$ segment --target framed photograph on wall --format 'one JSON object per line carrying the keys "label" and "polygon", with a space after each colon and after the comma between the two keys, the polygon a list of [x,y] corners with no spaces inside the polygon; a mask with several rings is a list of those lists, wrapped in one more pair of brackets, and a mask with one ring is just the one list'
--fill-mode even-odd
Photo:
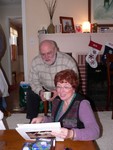
{"label": "framed photograph on wall", "polygon": [[74,33],[75,31],[73,18],[71,17],[66,17],[60,16],[60,22],[62,26],[62,33]]}
{"label": "framed photograph on wall", "polygon": [[88,16],[89,20],[91,23],[104,24],[109,24],[109,25],[113,24],[113,0],[88,0]]}

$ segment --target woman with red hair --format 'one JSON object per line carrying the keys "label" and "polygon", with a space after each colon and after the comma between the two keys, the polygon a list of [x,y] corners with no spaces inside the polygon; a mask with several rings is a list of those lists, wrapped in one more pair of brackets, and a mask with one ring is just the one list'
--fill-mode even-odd
{"label": "woman with red hair", "polygon": [[74,71],[70,69],[66,69],[66,70],[61,71],[56,74],[54,80],[55,85],[57,93],[58,96],[52,101],[52,111],[51,116],[47,117],[48,116],[34,118],[31,123],[52,122],[59,122],[61,123],[61,127],[60,131],[56,132],[52,132],[51,134],[57,137],[63,138],[64,139],[69,138],[75,140],[84,140],[82,141],[89,140],[94,140],[98,138],[100,133],[99,127],[97,123],[92,109],[90,103],[85,97],[78,93],[78,89],[79,83],[77,76],[77,75]]}

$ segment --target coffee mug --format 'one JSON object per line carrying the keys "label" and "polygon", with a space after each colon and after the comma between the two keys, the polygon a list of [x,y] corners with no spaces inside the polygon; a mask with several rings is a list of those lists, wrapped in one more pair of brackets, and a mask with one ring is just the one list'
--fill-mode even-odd
{"label": "coffee mug", "polygon": [[51,98],[51,92],[47,91],[45,91],[44,93],[44,97],[47,101],[48,100]]}

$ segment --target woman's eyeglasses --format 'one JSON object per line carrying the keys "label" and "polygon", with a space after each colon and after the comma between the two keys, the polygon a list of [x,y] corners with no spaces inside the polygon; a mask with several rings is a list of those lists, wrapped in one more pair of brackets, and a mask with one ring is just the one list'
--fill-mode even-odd
{"label": "woman's eyeglasses", "polygon": [[69,90],[73,88],[70,86],[66,86],[62,87],[60,86],[56,86],[57,91],[58,90],[64,89],[65,90]]}

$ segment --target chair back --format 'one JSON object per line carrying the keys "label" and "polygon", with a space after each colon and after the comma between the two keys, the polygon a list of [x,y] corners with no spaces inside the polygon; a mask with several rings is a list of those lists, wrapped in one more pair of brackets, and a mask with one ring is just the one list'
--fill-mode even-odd
{"label": "chair back", "polygon": [[106,61],[107,71],[107,75],[108,85],[111,86],[112,82],[112,80],[111,80],[113,77],[113,54],[106,54]]}

